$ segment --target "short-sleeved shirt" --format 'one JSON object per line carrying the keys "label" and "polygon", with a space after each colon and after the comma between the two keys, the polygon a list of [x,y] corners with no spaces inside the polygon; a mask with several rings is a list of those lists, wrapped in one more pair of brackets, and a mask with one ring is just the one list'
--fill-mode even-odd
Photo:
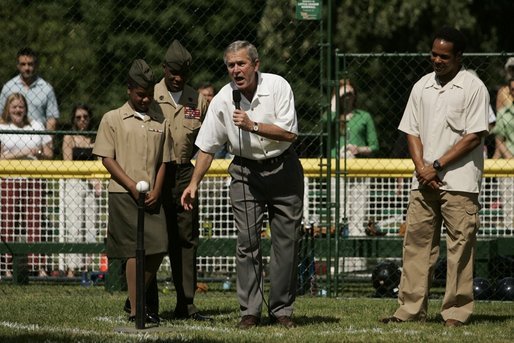
{"label": "short-sleeved shirt", "polygon": [[510,105],[501,109],[498,113],[497,118],[496,124],[492,131],[496,135],[504,140],[507,148],[513,155],[514,153],[514,105]]}
{"label": "short-sleeved shirt", "polygon": [[[290,147],[291,143],[269,139],[247,131],[241,130],[233,123],[232,115],[235,110],[232,91],[236,89],[235,83],[231,82],[223,87],[213,99],[209,105],[208,111],[195,143],[203,152],[214,153],[222,149],[227,142],[227,149],[231,154],[255,160],[267,159],[280,155]],[[288,82],[279,75],[258,72],[258,82],[255,94],[251,102],[242,95],[240,106],[248,115],[251,121],[275,125],[291,133],[298,134],[298,126],[293,92]]]}
{"label": "short-sleeved shirt", "polygon": [[37,121],[46,126],[47,118],[59,118],[60,114],[55,94],[53,88],[50,84],[40,77],[37,77],[27,90],[20,74],[6,83],[3,87],[0,96],[0,108],[4,108],[7,97],[14,93],[21,93],[26,98],[28,105],[27,113],[29,118],[33,121]]}
{"label": "short-sleeved shirt", "polygon": [[[171,161],[171,144],[168,133],[167,122],[164,118],[159,106],[153,101],[143,119],[135,115],[134,109],[127,103],[117,109],[107,112],[102,118],[96,137],[93,153],[98,156],[114,158],[126,174],[135,181],[145,181],[149,183],[152,190],[155,180],[157,170],[161,163]],[[108,188],[109,192],[127,193],[124,187],[111,178]]]}
{"label": "short-sleeved shirt", "polygon": [[185,85],[177,105],[176,104],[166,86],[164,78],[155,87],[154,98],[161,108],[165,117],[168,122],[173,143],[174,161],[179,164],[189,163],[191,159],[196,151],[194,143],[206,114],[208,103],[196,90],[189,86]]}
{"label": "short-sleeved shirt", "polygon": [[[489,105],[489,97],[487,89],[481,80],[462,68],[455,77],[442,87],[437,80],[434,72],[424,76],[413,87],[399,127],[401,131],[420,138],[423,145],[423,159],[426,164],[430,164],[444,154],[467,134],[488,131]],[[480,189],[484,163],[483,150],[484,139],[482,138],[481,144],[457,161],[447,166],[438,174],[443,183],[442,190],[478,193]],[[413,189],[418,189],[419,185],[417,179],[413,177]]]}
{"label": "short-sleeved shirt", "polygon": [[[32,134],[22,134],[11,133],[7,134],[1,134],[0,137],[1,149],[15,154],[18,152],[27,148],[32,149],[38,148],[41,149],[45,145],[52,141],[52,137],[50,135]],[[22,129],[12,123],[4,124],[0,124],[0,130],[8,130],[31,131],[42,131],[47,129],[40,123],[33,120],[29,125],[25,125]]]}

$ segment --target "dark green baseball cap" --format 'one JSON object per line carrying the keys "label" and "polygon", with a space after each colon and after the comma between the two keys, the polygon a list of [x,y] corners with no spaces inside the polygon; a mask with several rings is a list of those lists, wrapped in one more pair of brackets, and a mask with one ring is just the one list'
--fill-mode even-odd
{"label": "dark green baseball cap", "polygon": [[192,57],[188,50],[177,40],[175,39],[170,45],[165,55],[164,62],[169,69],[173,72],[182,73],[188,73],[191,63]]}
{"label": "dark green baseball cap", "polygon": [[145,89],[152,88],[155,84],[153,73],[149,65],[142,59],[135,59],[132,64],[129,71],[129,76],[136,84]]}

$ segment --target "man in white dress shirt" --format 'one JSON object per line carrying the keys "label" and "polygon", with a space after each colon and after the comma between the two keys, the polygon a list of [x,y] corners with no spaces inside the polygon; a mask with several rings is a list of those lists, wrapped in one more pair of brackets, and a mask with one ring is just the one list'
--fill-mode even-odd
{"label": "man in white dress shirt", "polygon": [[291,318],[296,291],[298,250],[303,212],[303,170],[297,155],[291,147],[298,134],[297,119],[292,89],[287,81],[278,75],[258,72],[260,63],[256,48],[247,41],[235,41],[225,49],[224,59],[231,82],[224,86],[211,102],[204,122],[195,143],[200,149],[191,182],[183,193],[181,201],[185,209],[191,209],[200,182],[212,163],[214,154],[227,144],[228,151],[235,156],[227,171],[231,176],[230,195],[238,235],[236,256],[237,278],[237,293],[239,301],[241,319],[237,327],[244,329],[255,327],[260,323],[263,300],[262,255],[260,248],[260,237],[266,210],[270,221],[272,246],[270,268],[271,286],[268,311],[270,321],[289,328],[295,326]]}

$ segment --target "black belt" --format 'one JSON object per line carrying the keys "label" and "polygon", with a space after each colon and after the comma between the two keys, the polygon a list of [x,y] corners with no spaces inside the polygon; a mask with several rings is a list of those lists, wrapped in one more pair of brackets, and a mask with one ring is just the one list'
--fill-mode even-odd
{"label": "black belt", "polygon": [[284,152],[278,156],[266,159],[256,160],[246,158],[239,156],[235,156],[234,158],[234,162],[240,164],[250,163],[251,164],[270,165],[277,164],[284,161],[286,157],[290,154],[290,150],[289,149]]}

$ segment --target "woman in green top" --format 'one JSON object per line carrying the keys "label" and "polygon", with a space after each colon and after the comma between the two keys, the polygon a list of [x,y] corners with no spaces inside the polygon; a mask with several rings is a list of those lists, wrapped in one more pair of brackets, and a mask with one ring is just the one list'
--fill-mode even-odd
{"label": "woman in green top", "polygon": [[[341,79],[339,89],[339,118],[340,122],[339,141],[339,145],[334,143],[330,150],[331,157],[337,157],[344,158],[345,154],[347,158],[362,157],[368,157],[379,150],[379,145],[376,131],[374,123],[370,113],[356,108],[357,93],[355,88],[349,79]],[[332,120],[336,120],[337,116],[336,111],[336,98],[335,93],[332,98],[331,108],[332,114]],[[336,136],[334,131],[333,137]],[[345,139],[346,141],[346,149],[345,146]]]}
{"label": "woman in green top", "polygon": [[[375,126],[371,115],[367,112],[356,108],[357,93],[355,88],[349,79],[341,79],[339,83],[339,97],[333,94],[331,105],[331,120],[334,124],[339,116],[339,144],[336,144],[336,133],[334,129],[332,135],[333,139],[330,148],[330,157],[335,158],[355,158],[370,157],[379,150],[379,145]],[[370,179],[350,177],[346,179],[340,178],[341,182],[347,182],[345,195],[341,194],[341,200],[345,205],[340,207],[340,217],[343,221],[344,214],[343,210],[346,206],[346,215],[348,223],[348,231],[343,230],[343,235],[359,236],[364,234],[365,224],[370,220],[367,216],[368,212]],[[350,262],[355,269],[365,268],[365,260],[356,258]],[[336,101],[339,101],[339,114],[336,113]],[[339,189],[342,193],[345,185],[341,184]],[[330,126],[335,128],[336,124]]]}

